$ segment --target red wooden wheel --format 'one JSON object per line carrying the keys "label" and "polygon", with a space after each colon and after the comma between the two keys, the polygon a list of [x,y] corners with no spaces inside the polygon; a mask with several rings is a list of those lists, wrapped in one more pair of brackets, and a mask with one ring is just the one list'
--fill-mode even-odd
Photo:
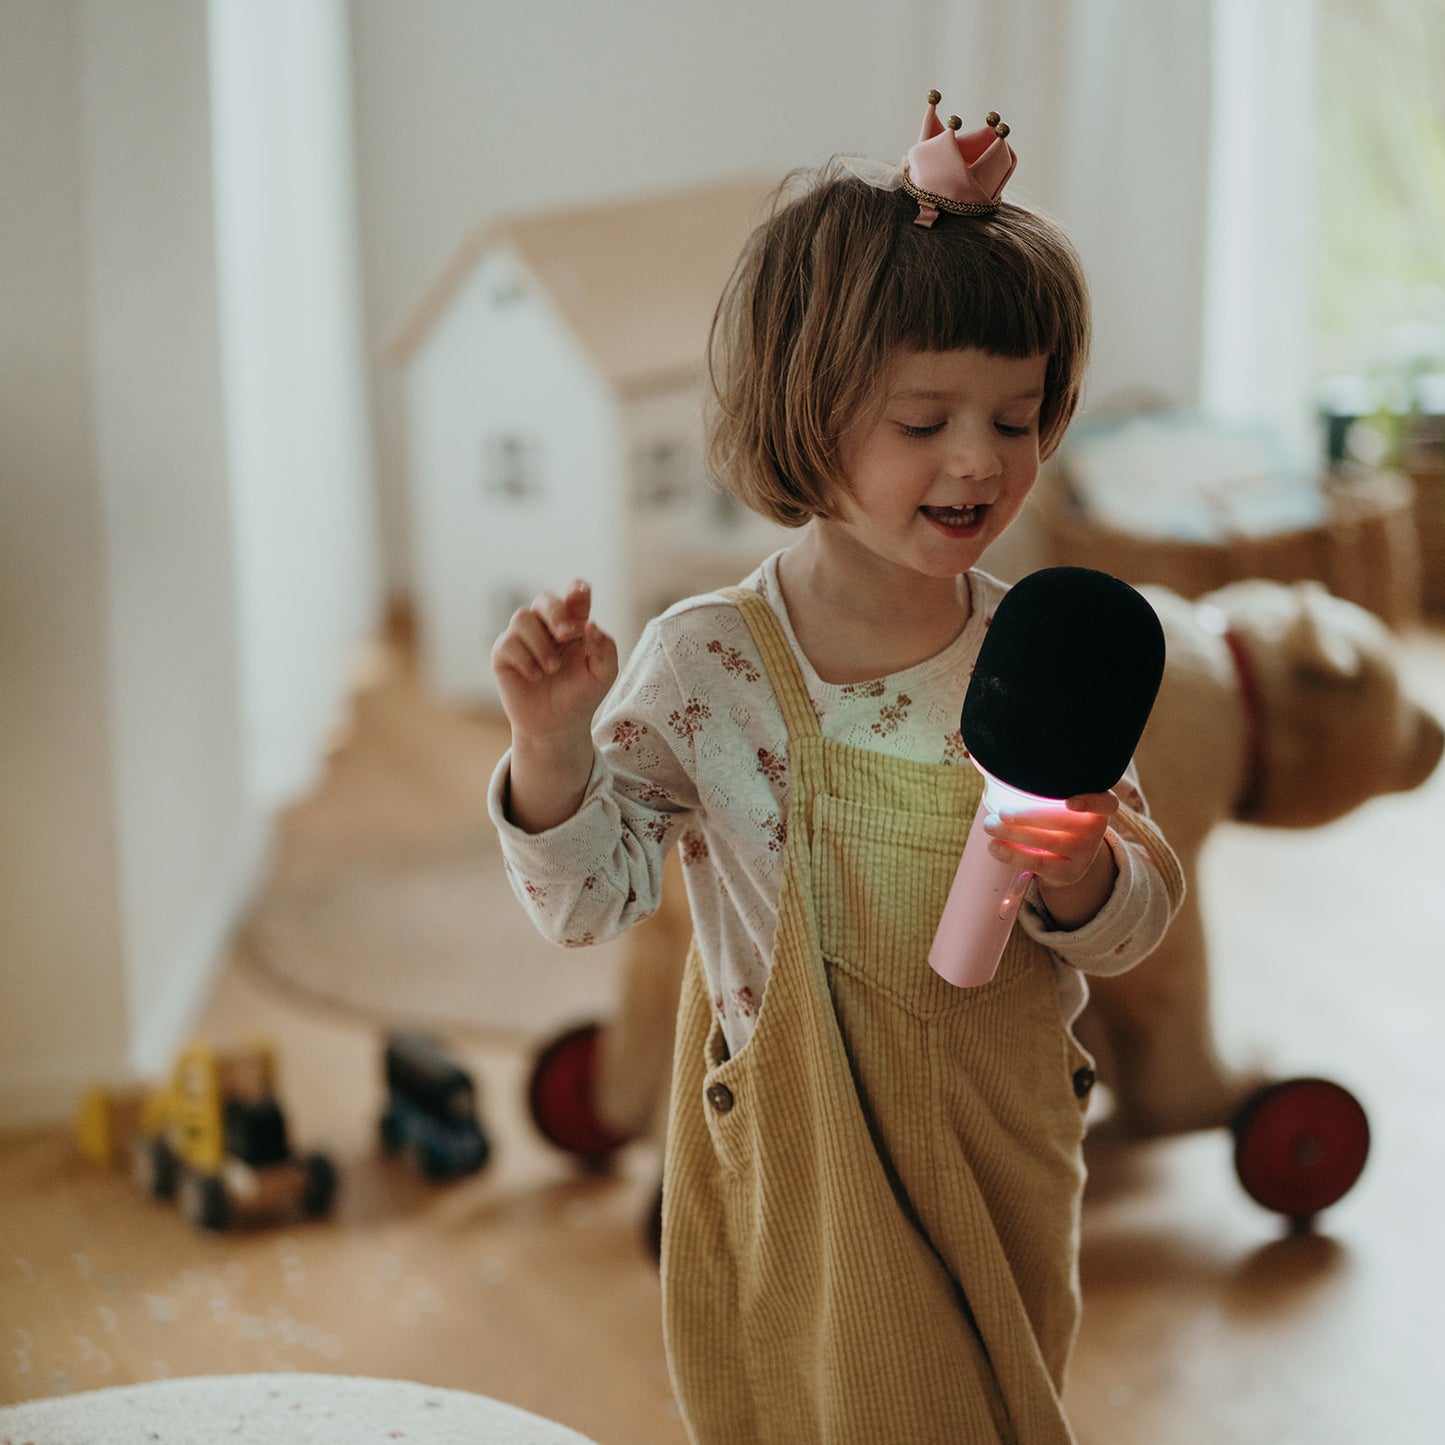
{"label": "red wooden wheel", "polygon": [[1335,1083],[1317,1077],[1281,1081],[1257,1092],[1241,1109],[1233,1122],[1236,1170],[1244,1190],[1260,1205],[1302,1224],[1344,1196],[1361,1175],[1369,1150],[1369,1126],[1364,1110],[1351,1093]]}
{"label": "red wooden wheel", "polygon": [[601,1026],[593,1022],[566,1030],[543,1048],[534,1064],[528,1088],[528,1103],[533,1120],[541,1135],[556,1147],[579,1157],[590,1167],[601,1167],[629,1140],[609,1127],[600,1117],[595,1106],[595,1085]]}

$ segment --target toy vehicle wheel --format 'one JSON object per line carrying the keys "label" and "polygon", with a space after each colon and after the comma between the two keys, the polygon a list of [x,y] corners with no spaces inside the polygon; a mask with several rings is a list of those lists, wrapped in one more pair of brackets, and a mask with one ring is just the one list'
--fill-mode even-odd
{"label": "toy vehicle wheel", "polygon": [[305,1161],[306,1178],[301,1201],[302,1213],[306,1218],[314,1218],[326,1214],[331,1208],[335,1198],[337,1179],[335,1167],[330,1159],[323,1155],[315,1154],[307,1157]]}
{"label": "toy vehicle wheel", "polygon": [[403,1143],[403,1136],[400,1124],[394,1114],[388,1110],[380,1118],[378,1124],[378,1132],[380,1147],[385,1155],[392,1156],[399,1152]]}
{"label": "toy vehicle wheel", "polygon": [[414,1170],[424,1178],[431,1181],[439,1181],[447,1177],[450,1171],[447,1163],[440,1153],[419,1140],[411,1144],[409,1151]]}
{"label": "toy vehicle wheel", "polygon": [[177,1159],[163,1137],[137,1138],[132,1147],[132,1175],[136,1185],[141,1191],[156,1198],[170,1198],[175,1192],[177,1173]]}
{"label": "toy vehicle wheel", "polygon": [[1317,1213],[1341,1199],[1360,1177],[1369,1151],[1369,1124],[1363,1108],[1347,1089],[1321,1078],[1297,1078],[1267,1086],[1248,1099],[1233,1121],[1236,1172],[1246,1193],[1265,1208],[1289,1217],[1299,1228],[1305,1226]]}
{"label": "toy vehicle wheel", "polygon": [[225,1227],[230,1211],[224,1185],[219,1177],[201,1174],[188,1170],[182,1174],[179,1183],[179,1206],[183,1216],[199,1229],[219,1230]]}
{"label": "toy vehicle wheel", "polygon": [[660,1262],[662,1253],[663,1207],[662,1187],[660,1183],[643,1221],[643,1238],[645,1246],[654,1261]]}
{"label": "toy vehicle wheel", "polygon": [[477,1136],[478,1142],[476,1163],[471,1166],[471,1173],[484,1169],[489,1162],[491,1157],[492,1147],[490,1139],[487,1134],[479,1130]]}
{"label": "toy vehicle wheel", "polygon": [[601,1035],[601,1026],[593,1022],[564,1031],[542,1049],[534,1064],[528,1088],[528,1103],[533,1120],[541,1135],[556,1147],[576,1156],[589,1168],[604,1169],[628,1139],[610,1128],[599,1116],[595,1103],[598,1048]]}

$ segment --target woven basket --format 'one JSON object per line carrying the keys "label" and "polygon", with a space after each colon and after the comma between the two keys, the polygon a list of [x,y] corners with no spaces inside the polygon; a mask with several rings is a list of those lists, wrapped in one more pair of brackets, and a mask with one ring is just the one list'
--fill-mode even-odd
{"label": "woven basket", "polygon": [[1418,619],[1421,603],[1420,547],[1414,517],[1415,489],[1405,477],[1390,473],[1336,470],[1322,480],[1327,510],[1326,521],[1313,527],[1258,536],[1238,536],[1211,543],[1151,538],[1102,526],[1084,514],[1070,488],[1064,469],[1055,466],[1041,480],[1036,494],[1043,533],[1051,564],[1095,567],[1135,584],[1161,585],[1193,599],[1235,580],[1258,577],[1285,582],[1316,579],[1336,595],[1368,608],[1396,630]]}
{"label": "woven basket", "polygon": [[1421,561],[1422,605],[1427,612],[1445,615],[1445,433],[1411,450],[1406,459],[1407,471],[1414,488],[1414,514]]}

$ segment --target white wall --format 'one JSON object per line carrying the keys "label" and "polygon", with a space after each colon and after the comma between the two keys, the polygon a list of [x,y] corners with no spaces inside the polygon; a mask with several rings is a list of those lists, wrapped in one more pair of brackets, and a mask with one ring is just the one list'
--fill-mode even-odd
{"label": "white wall", "polygon": [[[396,329],[466,235],[497,215],[570,205],[733,176],[778,173],[843,150],[902,155],[922,121],[922,93],[947,69],[934,52],[937,0],[865,0],[845,5],[793,0],[762,6],[719,5],[711,0],[494,0],[484,5],[442,0],[353,0],[359,178],[368,335],[375,349]],[[400,592],[409,584],[405,437],[399,378],[378,357],[371,382],[387,585]]]}
{"label": "white wall", "polygon": [[344,0],[210,0],[221,335],[239,608],[241,712],[248,800],[266,815],[316,784],[329,736],[344,716],[354,652],[376,629],[379,611],[370,437],[362,335],[354,184],[349,45]]}
{"label": "white wall", "polygon": [[[1264,8],[1242,0],[1214,0],[1213,40],[1222,60],[1214,74],[1213,135],[1202,389],[1211,413],[1237,420],[1270,421],[1303,467],[1321,455],[1314,360],[1315,270],[1307,261],[1316,231],[1313,0],[1278,0]],[[1297,264],[1280,264],[1280,258],[1298,258]]]}
{"label": "white wall", "polygon": [[9,5],[0,11],[6,206],[3,308],[7,543],[5,624],[13,639],[6,665],[4,903],[0,910],[0,1118],[31,1118],[67,1109],[86,1080],[155,1067],[194,1007],[231,914],[238,877],[255,864],[255,830],[244,809],[236,702],[234,616],[214,304],[204,13],[174,0],[90,0],[90,4]]}
{"label": "white wall", "polygon": [[115,817],[131,1051],[134,1063],[164,1067],[170,1043],[189,1018],[229,922],[235,894],[256,864],[257,826],[245,799],[237,675],[236,608],[219,363],[205,11],[176,0],[91,0],[79,6],[80,99],[96,477],[104,502],[108,673]]}
{"label": "white wall", "polygon": [[[231,304],[256,311],[221,329],[208,6],[184,0],[0,0],[0,560],[0,643],[0,790],[7,818],[0,847],[0,1125],[66,1115],[86,1083],[161,1074],[194,1018],[261,869],[273,811],[316,777],[329,729],[343,710],[355,644],[372,630],[376,612],[350,155],[349,58],[343,0],[277,0],[244,8],[274,26],[261,68],[293,102],[248,196],[243,185],[226,193],[278,225],[275,249],[250,255],[247,230],[228,251]],[[226,120],[242,131],[274,97],[240,85]]]}
{"label": "white wall", "polygon": [[127,1038],[116,847],[110,824],[114,771],[110,748],[104,523],[91,398],[84,216],[86,203],[78,104],[81,85],[80,27],[74,6],[7,3],[0,7],[0,170],[6,202],[0,206],[0,789],[5,821],[0,831],[0,1117],[24,1118],[54,1104],[70,1082],[72,1051],[104,1068],[123,1062]]}

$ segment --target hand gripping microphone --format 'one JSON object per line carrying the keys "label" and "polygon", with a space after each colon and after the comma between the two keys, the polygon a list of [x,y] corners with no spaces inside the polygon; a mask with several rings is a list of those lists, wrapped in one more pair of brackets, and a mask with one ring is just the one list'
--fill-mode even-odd
{"label": "hand gripping microphone", "polygon": [[964,698],[960,727],[965,747],[984,778],[984,791],[928,959],[935,971],[956,986],[976,986],[992,979],[1032,873],[992,857],[982,822],[1000,809],[1058,805],[1073,795],[1110,790],[1123,775],[1142,735],[1162,677],[1165,654],[1163,630],[1150,604],[1135,589],[1108,574],[1080,567],[1054,567],[1031,573],[1004,594],[989,627]]}

